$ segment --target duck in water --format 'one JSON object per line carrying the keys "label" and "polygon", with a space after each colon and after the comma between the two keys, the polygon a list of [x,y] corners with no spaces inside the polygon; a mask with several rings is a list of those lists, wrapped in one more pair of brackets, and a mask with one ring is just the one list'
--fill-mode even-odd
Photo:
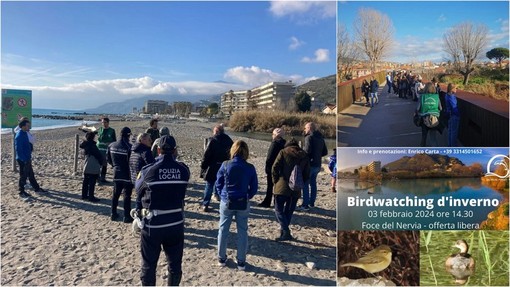
{"label": "duck in water", "polygon": [[465,240],[458,240],[453,247],[460,249],[460,252],[452,255],[448,257],[445,263],[446,271],[456,278],[455,282],[462,285],[466,283],[468,278],[472,275],[475,268],[475,263],[474,259],[468,252],[469,246]]}

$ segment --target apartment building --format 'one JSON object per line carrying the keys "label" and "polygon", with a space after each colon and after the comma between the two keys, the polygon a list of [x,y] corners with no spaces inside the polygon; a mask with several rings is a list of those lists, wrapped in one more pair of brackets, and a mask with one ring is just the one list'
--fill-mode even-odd
{"label": "apartment building", "polygon": [[221,98],[220,108],[223,113],[228,114],[238,111],[255,109],[274,110],[294,110],[296,106],[294,100],[296,89],[295,85],[290,81],[288,82],[273,82],[245,91],[230,91],[223,94]]}
{"label": "apartment building", "polygon": [[377,173],[381,172],[381,161],[372,161],[372,162],[368,164],[367,168],[369,172]]}
{"label": "apartment building", "polygon": [[147,100],[145,103],[143,110],[143,112],[148,114],[163,113],[167,110],[168,106],[168,102],[167,101],[157,100]]}

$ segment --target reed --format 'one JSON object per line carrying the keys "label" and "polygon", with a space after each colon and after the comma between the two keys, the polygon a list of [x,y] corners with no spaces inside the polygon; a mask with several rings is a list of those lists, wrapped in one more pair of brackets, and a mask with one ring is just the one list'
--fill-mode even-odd
{"label": "reed", "polygon": [[[421,234],[425,237],[424,239],[425,247],[427,251],[427,256],[432,273],[434,280],[435,285],[438,286],[438,281],[435,273],[434,264],[433,264],[431,256],[429,252],[429,248],[428,247],[431,241],[433,232],[432,231],[428,231],[426,232],[422,231]],[[423,235],[425,233],[428,235]]]}
{"label": "reed", "polygon": [[490,287],[491,283],[491,273],[492,275],[494,265],[491,262],[490,253],[489,248],[487,242],[485,231],[480,231],[480,234],[478,238],[478,246],[482,253],[483,257],[483,261],[485,264],[487,269],[488,279],[489,280],[488,284]]}
{"label": "reed", "polygon": [[231,129],[238,132],[246,132],[250,131],[255,132],[260,132],[271,133],[274,128],[283,128],[288,135],[294,136],[298,136],[302,134],[304,126],[307,122],[313,122],[317,124],[321,133],[327,138],[336,138],[336,116],[317,113],[300,113],[281,111],[243,111],[241,112],[235,112],[231,117],[228,124]]}

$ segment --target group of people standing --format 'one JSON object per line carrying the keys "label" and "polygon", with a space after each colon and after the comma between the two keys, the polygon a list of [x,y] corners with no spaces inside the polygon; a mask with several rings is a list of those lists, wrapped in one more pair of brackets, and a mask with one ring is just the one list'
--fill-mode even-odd
{"label": "group of people standing", "polygon": [[[117,208],[120,196],[123,195],[123,201],[124,213],[123,222],[127,223],[131,223],[133,219],[130,214],[131,206],[131,197],[133,188],[136,182],[137,176],[141,169],[145,166],[155,162],[155,158],[152,149],[158,148],[153,143],[153,138],[157,140],[160,136],[160,132],[157,128],[157,120],[151,120],[150,125],[146,132],[138,135],[134,143],[131,140],[131,129],[127,127],[122,128],[120,132],[120,137],[117,141],[116,133],[114,129],[109,126],[109,118],[106,117],[101,119],[102,125],[99,129],[84,127],[79,129],[86,132],[85,139],[80,145],[84,155],[84,165],[83,169],[84,177],[82,185],[82,199],[94,202],[100,201],[94,194],[95,186],[97,179],[101,183],[107,182],[105,177],[108,163],[113,167],[113,182],[114,186],[112,194],[111,215],[111,220],[114,221],[120,217],[117,212]],[[95,140],[95,135],[99,136],[97,142]],[[162,134],[168,134],[162,130]]]}
{"label": "group of people standing", "polygon": [[393,72],[388,72],[386,76],[386,84],[388,87],[388,93],[391,94],[393,88],[393,93],[398,95],[399,98],[404,99],[411,99],[414,101],[418,101],[419,92],[424,88],[424,84],[422,82],[422,77],[418,75],[413,75],[412,71],[395,71]]}
{"label": "group of people standing", "polygon": [[[220,216],[218,239],[218,263],[221,267],[226,265],[226,242],[232,220],[235,216],[238,236],[237,253],[237,265],[240,270],[244,270],[248,243],[248,221],[250,206],[247,202],[257,193],[258,185],[257,172],[254,166],[248,163],[249,153],[248,145],[243,141],[234,141],[225,133],[222,125],[216,125],[213,129],[213,136],[208,141],[201,164],[201,177],[206,181],[202,205],[202,211],[209,212],[212,197],[216,197],[220,202],[219,210]],[[294,137],[287,142],[284,138],[284,130],[280,128],[275,128],[272,133],[272,141],[268,150],[265,165],[265,171],[267,178],[267,186],[266,195],[262,202],[257,205],[269,209],[274,200],[275,217],[280,225],[280,235],[275,239],[278,241],[293,240],[289,226],[298,201],[303,193],[303,201],[299,209],[306,211],[315,206],[317,194],[317,176],[321,166],[321,158],[328,153],[324,139],[314,123],[310,122],[305,125],[303,149]],[[301,189],[290,188],[290,183],[292,175],[294,169],[298,169],[303,181]]]}
{"label": "group of people standing", "polygon": [[[107,163],[113,167],[113,185],[111,211],[111,220],[118,220],[117,205],[123,193],[123,222],[137,224],[140,230],[142,264],[141,277],[142,285],[155,285],[157,263],[162,246],[168,260],[168,285],[178,286],[182,277],[182,260],[184,244],[184,199],[190,176],[190,170],[184,163],[177,161],[177,144],[167,128],[157,129],[157,120],[151,120],[149,130],[137,136],[135,142],[131,143],[131,129],[127,127],[122,128],[118,139],[114,129],[109,126],[109,119],[104,117],[100,128],[86,127],[79,128],[85,133],[85,140],[80,144],[84,157],[82,192],[82,199],[92,202],[101,201],[94,195],[96,182],[105,183]],[[225,133],[223,125],[216,125],[205,149],[201,165],[202,169],[201,176],[206,182],[202,204],[203,211],[208,212],[212,195],[219,199],[218,262],[218,266],[225,266],[227,261],[226,248],[231,223],[235,218],[238,238],[236,260],[238,270],[245,270],[248,247],[248,220],[250,212],[249,200],[258,192],[258,180],[256,168],[248,162],[250,152],[247,143],[241,140],[234,141]],[[322,157],[328,154],[325,142],[315,123],[309,122],[304,127],[303,149],[295,138],[285,141],[283,128],[273,129],[273,140],[268,151],[265,168],[268,181],[266,197],[258,206],[270,208],[273,201],[276,218],[280,226],[280,233],[276,241],[293,240],[289,226],[299,199],[303,193],[303,201],[299,209],[307,211],[315,206],[317,195],[317,177],[321,167]],[[20,197],[29,197],[25,191],[27,177],[36,192],[46,192],[36,182],[31,165],[32,138],[28,118],[19,122],[19,129],[15,137],[16,155],[20,168]],[[131,195],[134,187],[136,191],[136,207],[131,211]],[[336,162],[336,155],[330,158]],[[337,164],[329,164],[331,169]]]}

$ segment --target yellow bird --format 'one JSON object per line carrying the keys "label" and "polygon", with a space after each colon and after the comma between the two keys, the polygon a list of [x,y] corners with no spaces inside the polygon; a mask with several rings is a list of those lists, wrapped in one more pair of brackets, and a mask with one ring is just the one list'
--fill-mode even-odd
{"label": "yellow bird", "polygon": [[390,247],[386,245],[382,245],[369,252],[364,256],[358,259],[357,261],[343,264],[339,267],[345,267],[350,266],[362,269],[370,273],[376,273],[381,271],[385,269],[389,266],[391,262],[392,254]]}

